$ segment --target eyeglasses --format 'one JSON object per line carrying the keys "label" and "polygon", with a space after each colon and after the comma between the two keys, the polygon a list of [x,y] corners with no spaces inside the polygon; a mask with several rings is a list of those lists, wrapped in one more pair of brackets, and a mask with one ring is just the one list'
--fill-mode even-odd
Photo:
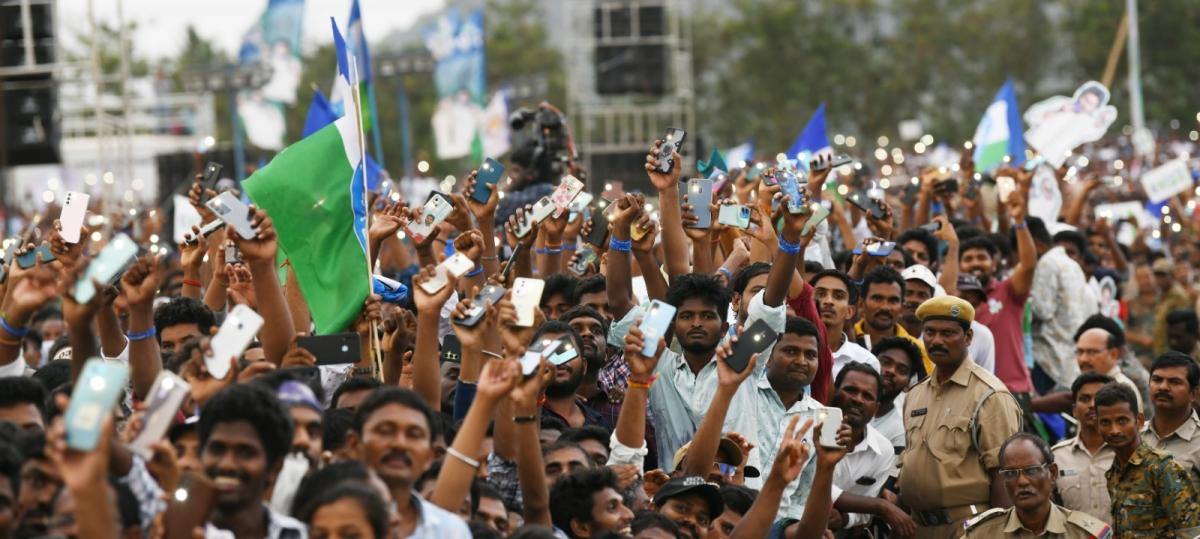
{"label": "eyeglasses", "polygon": [[731,477],[736,473],[737,467],[733,465],[724,463],[715,463],[720,472],[723,476],[727,476]]}
{"label": "eyeglasses", "polygon": [[1026,478],[1033,479],[1041,477],[1047,469],[1048,463],[1019,469],[1003,469],[999,470],[999,475],[1004,481],[1011,482],[1015,481],[1023,474]]}

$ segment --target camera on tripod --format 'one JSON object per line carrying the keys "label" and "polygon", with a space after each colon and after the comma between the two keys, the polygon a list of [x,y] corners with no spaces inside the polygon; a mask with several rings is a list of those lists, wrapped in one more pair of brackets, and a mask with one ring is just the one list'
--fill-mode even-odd
{"label": "camera on tripod", "polygon": [[531,146],[532,151],[528,163],[521,163],[529,171],[530,183],[555,183],[564,175],[570,173],[570,163],[573,157],[573,152],[569,138],[569,129],[566,125],[565,117],[554,106],[543,102],[536,110],[521,108],[510,114],[509,120],[511,128],[515,133],[522,133],[531,128],[524,136],[524,141],[517,146]]}

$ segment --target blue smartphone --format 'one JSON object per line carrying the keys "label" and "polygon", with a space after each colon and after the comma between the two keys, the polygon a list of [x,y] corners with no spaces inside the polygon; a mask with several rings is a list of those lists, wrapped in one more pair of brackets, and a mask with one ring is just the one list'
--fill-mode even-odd
{"label": "blue smartphone", "polygon": [[107,244],[96,258],[91,261],[83,275],[75,284],[74,298],[81,304],[89,302],[96,292],[92,278],[102,283],[114,284],[116,280],[129,265],[133,263],[137,255],[138,247],[126,234],[118,234]]}
{"label": "blue smartphone", "polygon": [[790,171],[784,171],[778,175],[781,192],[789,197],[790,201],[787,208],[790,214],[803,213],[807,208],[807,197],[801,192],[797,175]]}
{"label": "blue smartphone", "polygon": [[639,326],[643,334],[644,342],[642,353],[645,357],[653,357],[658,348],[659,340],[664,338],[674,318],[676,310],[674,306],[658,300],[653,300]]}
{"label": "blue smartphone", "polygon": [[83,451],[89,451],[95,449],[100,438],[102,421],[111,413],[119,398],[125,390],[129,374],[129,367],[123,363],[104,361],[94,358],[87,361],[82,372],[75,385],[65,417],[66,435],[68,447]]}
{"label": "blue smartphone", "polygon": [[488,158],[479,168],[474,189],[471,196],[475,200],[481,203],[486,203],[490,197],[491,191],[486,185],[496,185],[505,172],[505,167],[499,162],[492,158]]}
{"label": "blue smartphone", "polygon": [[693,207],[693,213],[697,218],[697,223],[690,228],[707,229],[711,227],[711,211],[709,211],[709,206],[712,201],[713,182],[708,179],[701,179],[697,178],[688,180],[686,190],[686,201]]}

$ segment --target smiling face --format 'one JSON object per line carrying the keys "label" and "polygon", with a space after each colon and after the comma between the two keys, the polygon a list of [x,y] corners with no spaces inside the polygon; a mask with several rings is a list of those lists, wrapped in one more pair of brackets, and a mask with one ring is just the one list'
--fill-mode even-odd
{"label": "smiling face", "polygon": [[673,521],[679,526],[681,535],[689,539],[705,539],[711,526],[711,520],[708,505],[704,497],[699,494],[684,494],[665,500],[659,508],[659,513]]}
{"label": "smiling face", "polygon": [[835,407],[842,409],[844,421],[855,429],[860,429],[865,427],[875,415],[878,408],[879,385],[875,377],[861,371],[845,371],[842,383],[837,389],[832,402]]}
{"label": "smiling face", "polygon": [[[630,532],[630,527],[634,514],[624,505],[621,495],[609,486],[592,494],[592,522],[586,524],[588,536],[592,537],[607,532],[615,532],[627,536]],[[571,524],[575,526],[575,520]]]}
{"label": "smiling face", "polygon": [[421,411],[395,403],[389,403],[378,408],[372,412],[363,425],[362,437],[357,446],[359,457],[394,491],[410,488],[426,469],[434,455],[430,426],[425,416]]}
{"label": "smiling face", "polygon": [[698,298],[689,298],[684,300],[677,310],[673,324],[675,338],[679,340],[680,346],[686,351],[697,354],[713,352],[727,329],[727,325],[722,322],[717,306]]}
{"label": "smiling face", "polygon": [[987,249],[981,248],[971,248],[963,252],[960,256],[960,272],[972,274],[986,287],[995,271],[995,261]]}
{"label": "smiling face", "polygon": [[775,344],[769,363],[767,367],[767,375],[772,387],[789,392],[803,389],[811,383],[817,371],[818,352],[819,348],[817,338],[810,335],[800,336],[790,333],[784,333]]}
{"label": "smiling face", "polygon": [[1051,503],[1050,496],[1053,491],[1058,470],[1056,465],[1052,463],[1047,465],[1040,449],[1032,441],[1019,439],[1007,445],[1001,458],[1002,462],[1001,469],[1002,473],[1007,472],[1018,471],[1016,479],[1002,478],[1012,503],[1019,511],[1032,512]]}
{"label": "smiling face", "polygon": [[233,421],[215,424],[201,451],[201,463],[208,477],[213,480],[217,493],[217,508],[225,513],[230,513],[259,502],[268,486],[272,472],[265,449],[258,433],[252,424],[246,421]]}
{"label": "smiling face", "polygon": [[876,331],[889,331],[896,325],[901,311],[903,290],[899,284],[892,282],[877,282],[871,284],[864,294],[862,301],[862,307],[863,319]]}

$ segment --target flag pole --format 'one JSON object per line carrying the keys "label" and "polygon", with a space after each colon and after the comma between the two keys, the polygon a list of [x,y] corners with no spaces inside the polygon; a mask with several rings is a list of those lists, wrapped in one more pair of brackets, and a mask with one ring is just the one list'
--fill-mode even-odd
{"label": "flag pole", "polygon": [[[373,269],[371,263],[371,250],[369,237],[370,208],[368,183],[366,179],[366,171],[365,136],[363,130],[359,75],[356,60],[351,56],[348,63],[352,84],[351,98],[353,102],[353,109],[357,124],[358,147],[360,154],[360,161],[359,166],[363,168],[363,194],[365,217],[363,234],[365,239],[366,267],[368,279],[368,298],[373,292]],[[370,336],[369,345],[376,378],[382,381],[383,377],[382,368],[382,352],[378,334],[378,323],[374,320],[369,320],[369,327]]]}

